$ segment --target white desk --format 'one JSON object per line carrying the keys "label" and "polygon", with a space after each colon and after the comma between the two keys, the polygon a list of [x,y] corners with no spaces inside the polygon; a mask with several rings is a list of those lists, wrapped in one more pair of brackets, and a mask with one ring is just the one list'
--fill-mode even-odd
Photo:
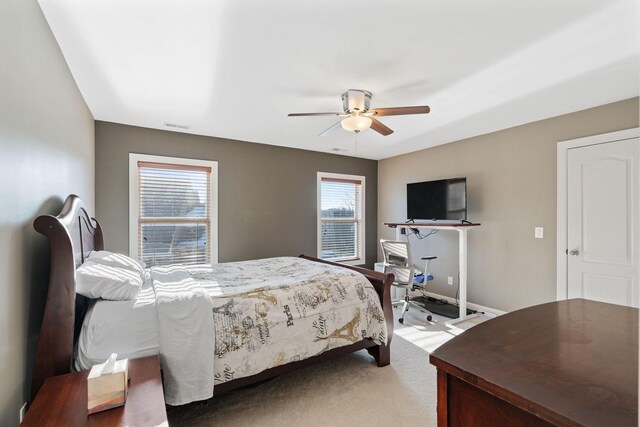
{"label": "white desk", "polygon": [[456,230],[459,235],[459,274],[460,278],[459,289],[459,316],[458,320],[462,320],[466,318],[467,314],[467,231],[472,228],[478,227],[482,224],[477,223],[451,224],[439,224],[432,222],[404,223],[389,222],[383,224],[391,228],[396,228],[396,240],[401,240],[401,228],[424,228],[442,230]]}

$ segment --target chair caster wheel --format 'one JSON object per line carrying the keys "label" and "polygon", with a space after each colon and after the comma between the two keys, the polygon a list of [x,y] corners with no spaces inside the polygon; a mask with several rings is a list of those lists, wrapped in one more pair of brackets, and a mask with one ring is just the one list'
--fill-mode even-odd
{"label": "chair caster wheel", "polygon": [[400,318],[399,320],[398,318],[398,322],[402,324],[404,323],[404,319]]}
{"label": "chair caster wheel", "polygon": [[432,321],[432,316],[430,315],[427,316],[427,321]]}

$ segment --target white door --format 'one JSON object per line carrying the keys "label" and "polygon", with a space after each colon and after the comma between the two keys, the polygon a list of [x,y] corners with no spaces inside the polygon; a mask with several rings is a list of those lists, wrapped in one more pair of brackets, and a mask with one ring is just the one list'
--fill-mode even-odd
{"label": "white door", "polygon": [[582,298],[629,306],[638,307],[639,224],[639,192],[640,182],[639,167],[640,139],[634,138],[624,140],[568,149],[567,157],[567,221],[567,237],[568,251],[567,264],[568,298]]}

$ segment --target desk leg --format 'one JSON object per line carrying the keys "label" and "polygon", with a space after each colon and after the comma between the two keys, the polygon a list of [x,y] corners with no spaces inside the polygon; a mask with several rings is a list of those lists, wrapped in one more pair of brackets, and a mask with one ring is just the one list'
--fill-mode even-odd
{"label": "desk leg", "polygon": [[467,230],[463,228],[458,230],[459,234],[459,276],[460,274],[459,283],[459,320],[464,320],[467,315]]}
{"label": "desk leg", "polygon": [[448,427],[448,373],[438,368],[437,371],[437,423],[438,427]]}

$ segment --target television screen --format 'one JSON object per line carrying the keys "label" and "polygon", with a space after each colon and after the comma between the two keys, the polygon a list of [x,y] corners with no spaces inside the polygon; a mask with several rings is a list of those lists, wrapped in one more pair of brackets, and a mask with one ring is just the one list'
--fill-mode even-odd
{"label": "television screen", "polygon": [[467,205],[466,202],[466,178],[453,178],[449,179],[411,183],[407,184],[407,218],[415,220],[466,220]]}

